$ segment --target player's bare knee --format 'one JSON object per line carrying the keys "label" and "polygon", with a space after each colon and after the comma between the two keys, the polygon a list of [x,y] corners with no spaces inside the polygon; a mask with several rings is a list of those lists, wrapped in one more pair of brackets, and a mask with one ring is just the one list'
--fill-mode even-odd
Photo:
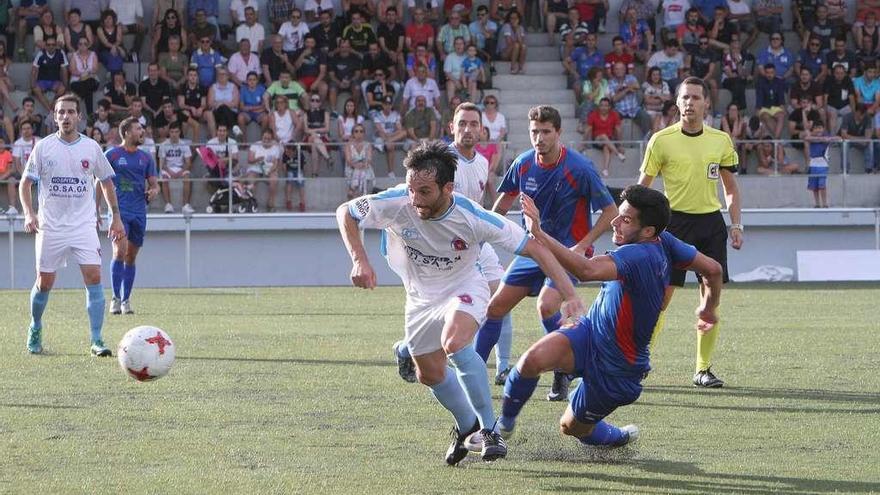
{"label": "player's bare knee", "polygon": [[441,368],[440,370],[436,370],[417,368],[416,372],[419,383],[430,387],[440,383],[445,379],[445,368]]}
{"label": "player's bare knee", "polygon": [[454,331],[447,331],[442,340],[441,344],[444,351],[447,355],[456,353],[467,345],[473,338],[468,339],[462,336],[458,332]]}
{"label": "player's bare knee", "polygon": [[566,414],[560,419],[559,427],[560,425],[560,432],[565,435],[579,438],[590,434],[592,429],[593,428],[589,428],[590,431],[584,430],[583,425],[578,423],[575,419]]}
{"label": "player's bare knee", "polygon": [[533,378],[539,376],[542,372],[544,367],[541,361],[540,354],[533,349],[529,349],[520,359],[518,362],[517,367],[521,376],[525,378]]}

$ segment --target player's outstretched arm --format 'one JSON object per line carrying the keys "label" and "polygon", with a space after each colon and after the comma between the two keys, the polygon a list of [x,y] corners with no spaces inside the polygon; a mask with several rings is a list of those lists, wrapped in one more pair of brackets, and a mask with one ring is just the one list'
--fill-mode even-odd
{"label": "player's outstretched arm", "polygon": [[702,277],[701,296],[700,305],[695,312],[698,318],[697,325],[697,329],[702,332],[708,332],[718,320],[716,310],[720,302],[720,297],[723,278],[723,271],[721,265],[716,261],[706,256],[698,252],[688,269],[697,272]]}
{"label": "player's outstretched arm", "polygon": [[19,196],[25,217],[24,228],[25,232],[30,233],[37,233],[39,230],[39,221],[37,216],[34,212],[32,194],[32,186],[34,182],[31,178],[25,175],[22,179],[19,185]]}
{"label": "player's outstretched arm", "polygon": [[124,239],[126,235],[121,219],[115,188],[112,177],[99,182],[103,194],[109,210],[111,213],[111,223],[108,232],[108,237],[112,240]]}
{"label": "player's outstretched arm", "polygon": [[727,169],[721,169],[720,176],[731,221],[730,236],[730,245],[735,249],[740,249],[744,241],[742,228],[741,205],[741,199],[736,178],[732,171]]}
{"label": "player's outstretched arm", "polygon": [[[574,286],[564,268],[547,247],[534,239],[529,239],[520,254],[530,257],[538,264],[541,269],[553,282],[562,295],[564,300],[562,307],[562,318],[576,318],[586,313],[586,308],[582,300],[577,296]],[[564,250],[574,255],[569,249]]]}
{"label": "player's outstretched arm", "polygon": [[588,259],[582,255],[568,248],[542,230],[540,226],[540,213],[532,198],[521,194],[521,200],[526,227],[535,239],[548,249],[564,268],[578,279],[584,281],[613,280],[617,278],[616,264],[607,256],[601,256]]}
{"label": "player's outstretched arm", "polygon": [[349,203],[346,202],[339,206],[336,211],[337,223],[347,251],[352,260],[353,266],[351,273],[351,278],[353,285],[357,287],[371,289],[376,287],[376,275],[369,262],[360,234],[357,222],[351,215],[349,211]]}

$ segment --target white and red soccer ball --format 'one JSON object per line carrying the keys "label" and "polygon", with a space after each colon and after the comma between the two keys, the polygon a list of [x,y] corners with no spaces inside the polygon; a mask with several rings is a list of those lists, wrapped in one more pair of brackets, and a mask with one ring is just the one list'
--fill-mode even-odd
{"label": "white and red soccer ball", "polygon": [[157,327],[149,326],[138,326],[128,331],[119,343],[117,352],[119,364],[125,372],[138,381],[151,381],[165,376],[169,371],[175,360],[175,346],[167,333]]}

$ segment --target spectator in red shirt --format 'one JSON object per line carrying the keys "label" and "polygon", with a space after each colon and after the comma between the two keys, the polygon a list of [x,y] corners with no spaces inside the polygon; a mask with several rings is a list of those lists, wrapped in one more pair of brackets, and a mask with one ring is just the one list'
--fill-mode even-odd
{"label": "spectator in red shirt", "polygon": [[607,97],[601,99],[598,108],[589,114],[584,132],[584,140],[589,141],[597,141],[592,147],[603,150],[603,160],[601,172],[603,177],[608,177],[612,152],[623,162],[626,158],[625,154],[612,142],[620,139],[622,120],[617,112],[613,110],[611,100]]}
{"label": "spectator in red shirt", "polygon": [[624,42],[622,37],[618,36],[613,37],[613,50],[605,55],[604,59],[606,72],[610,73],[614,65],[618,62],[623,63],[626,67],[626,73],[629,74],[634,70],[634,64],[635,60],[633,54],[629,52]]}
{"label": "spectator in red shirt", "polygon": [[425,11],[421,8],[416,8],[413,12],[413,22],[407,25],[405,31],[405,40],[407,51],[411,52],[420,44],[425,44],[429,52],[433,52],[435,48],[434,44],[435,38],[435,33],[434,28],[430,24],[426,22]]}

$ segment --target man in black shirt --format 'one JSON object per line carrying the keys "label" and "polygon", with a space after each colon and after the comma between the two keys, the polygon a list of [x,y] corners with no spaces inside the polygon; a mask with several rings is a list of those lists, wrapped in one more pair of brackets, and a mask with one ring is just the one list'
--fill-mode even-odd
{"label": "man in black shirt", "polygon": [[856,77],[858,62],[854,53],[850,51],[846,48],[846,38],[837,38],[834,42],[834,50],[830,51],[826,54],[826,63],[829,69],[834,67],[836,65],[842,65],[850,77]]}
{"label": "man in black shirt", "polygon": [[314,37],[311,33],[305,36],[304,41],[304,47],[293,55],[293,57],[299,84],[308,91],[317,91],[321,96],[322,100],[326,98],[329,86],[326,81],[327,77],[327,60],[325,55],[316,46],[316,41]]}
{"label": "man in black shirt", "polygon": [[394,6],[390,6],[386,11],[386,23],[382,24],[378,27],[377,34],[378,40],[381,48],[391,59],[394,65],[397,69],[397,74],[403,74],[405,65],[404,44],[405,46],[405,30],[402,24],[398,23],[398,14],[397,10]]}
{"label": "man in black shirt", "polygon": [[716,106],[716,111],[719,103],[718,94],[718,83],[717,78],[720,61],[717,51],[709,47],[709,36],[704,33],[699,36],[699,43],[697,48],[687,54],[684,67],[690,71],[690,75],[700,78],[707,83],[710,89],[712,104]]}
{"label": "man in black shirt", "polygon": [[112,74],[111,81],[105,86],[104,90],[105,100],[109,101],[111,106],[110,108],[111,112],[110,121],[116,123],[120,121],[128,115],[130,105],[132,100],[137,97],[137,87],[132,83],[127,81],[123,71],[117,71]]}
{"label": "man in black shirt", "polygon": [[832,132],[836,132],[840,118],[850,113],[855,106],[856,102],[856,98],[854,86],[843,65],[838,64],[833,66],[832,77],[827,78],[823,90],[826,101],[826,112],[828,119],[828,129]]}
{"label": "man in black shirt", "polygon": [[57,39],[49,38],[45,43],[45,49],[40,51],[33,63],[31,74],[31,91],[35,98],[47,109],[52,109],[54,102],[49,102],[45,95],[46,91],[52,91],[56,99],[65,93],[68,80],[68,60],[63,51],[57,49]]}
{"label": "man in black shirt", "polygon": [[333,11],[329,9],[320,12],[320,21],[319,25],[313,28],[310,32],[315,37],[317,48],[321,50],[327,57],[335,56],[338,52],[338,43],[341,36],[341,31],[334,19]]}
{"label": "man in black shirt", "polygon": [[267,87],[279,78],[281,72],[285,70],[295,74],[294,58],[291,54],[283,50],[283,38],[277,33],[270,36],[270,46],[263,51],[260,57],[260,61],[262,68],[262,73],[264,81]]}
{"label": "man in black shirt", "polygon": [[377,42],[373,42],[369,46],[368,52],[364,57],[361,63],[362,79],[370,79],[377,69],[382,69],[386,73],[391,75],[391,79],[396,79],[397,71],[394,63],[388,55],[382,50]]}
{"label": "man in black shirt", "polygon": [[148,66],[148,78],[142,81],[138,87],[138,93],[144,106],[144,111],[152,117],[155,117],[159,112],[164,99],[174,97],[174,93],[169,83],[159,77],[160,70],[157,63],[150,63]]}
{"label": "man in black shirt", "polygon": [[337,98],[339,92],[349,92],[357,105],[360,100],[360,78],[361,58],[352,51],[350,43],[344,39],[339,42],[339,52],[336,56],[331,58],[328,69],[330,80],[329,100],[330,108],[336,108]]}
{"label": "man in black shirt", "polygon": [[169,134],[169,126],[173,123],[178,122],[181,126],[181,131],[183,123],[186,121],[186,116],[179,110],[175,109],[171,98],[165,98],[162,103],[160,112],[156,116],[153,122],[154,135],[158,135],[157,142],[165,140]]}

